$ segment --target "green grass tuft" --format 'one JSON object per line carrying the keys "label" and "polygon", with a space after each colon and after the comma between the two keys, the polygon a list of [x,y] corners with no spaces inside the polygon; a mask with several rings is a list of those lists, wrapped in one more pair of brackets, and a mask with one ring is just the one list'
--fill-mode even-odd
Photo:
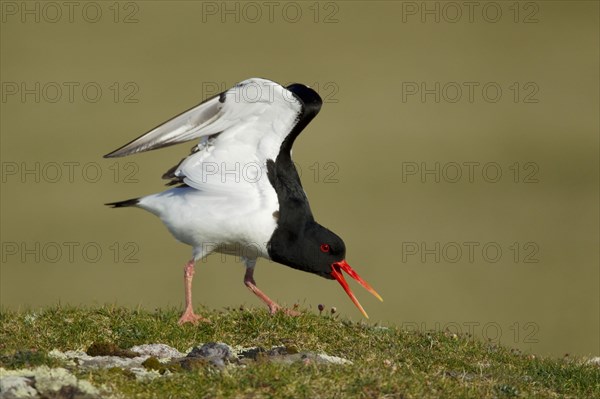
{"label": "green grass tuft", "polygon": [[[94,308],[55,307],[37,311],[0,311],[0,367],[12,369],[40,365],[58,366],[57,361],[46,354],[53,349],[66,350],[88,350],[93,343],[106,343],[107,348],[129,348],[135,344],[164,343],[184,352],[192,346],[213,341],[246,347],[282,345],[295,351],[323,352],[351,360],[353,365],[277,364],[261,361],[241,367],[230,367],[220,371],[207,364],[150,381],[137,382],[130,373],[113,369],[88,371],[72,370],[76,375],[98,386],[103,384],[111,390],[127,397],[162,398],[167,397],[189,398],[222,396],[299,398],[330,397],[403,397],[407,398],[468,397],[485,398],[558,397],[600,397],[600,367],[585,364],[582,360],[546,359],[522,354],[514,350],[448,333],[405,331],[395,328],[383,328],[327,316],[304,313],[297,318],[279,314],[272,316],[263,310],[200,311],[213,322],[182,326],[177,325],[179,310],[171,309],[151,312],[109,306]],[[158,366],[150,360],[146,365],[150,369]]]}

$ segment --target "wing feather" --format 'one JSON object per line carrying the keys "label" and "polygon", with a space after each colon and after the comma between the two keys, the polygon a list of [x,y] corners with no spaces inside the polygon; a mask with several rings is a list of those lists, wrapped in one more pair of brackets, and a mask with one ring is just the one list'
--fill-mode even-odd
{"label": "wing feather", "polygon": [[268,185],[266,165],[268,160],[276,159],[284,141],[295,127],[303,111],[303,104],[296,95],[281,85],[265,79],[252,78],[238,84],[226,91],[177,116],[124,146],[106,155],[106,157],[118,157],[151,150],[199,138],[201,142],[195,150],[177,166],[168,172],[168,176],[208,194],[219,195],[245,194],[249,190],[266,189],[262,184],[252,184],[261,181]]}
{"label": "wing feather", "polygon": [[104,156],[105,158],[122,157],[136,153],[148,151],[188,141],[205,136],[210,135],[213,129],[202,129],[212,123],[217,119],[220,107],[219,96],[215,96],[178,115],[153,129],[116,150]]}

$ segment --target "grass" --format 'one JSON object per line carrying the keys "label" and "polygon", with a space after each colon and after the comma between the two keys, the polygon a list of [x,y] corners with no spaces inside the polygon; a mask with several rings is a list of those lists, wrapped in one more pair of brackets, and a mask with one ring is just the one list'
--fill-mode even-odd
{"label": "grass", "polygon": [[405,331],[395,328],[383,328],[333,317],[302,313],[300,317],[270,316],[265,310],[240,310],[212,311],[204,309],[200,313],[212,319],[212,324],[177,326],[178,310],[172,309],[153,312],[106,306],[96,308],[52,307],[37,312],[0,310],[0,367],[11,368],[40,365],[58,366],[57,361],[46,354],[52,350],[86,349],[94,342],[109,342],[124,348],[147,343],[164,343],[183,351],[198,344],[217,340],[231,345],[268,347],[276,345],[293,345],[303,351],[322,352],[352,360],[353,365],[283,365],[261,362],[244,367],[233,367],[220,371],[210,366],[191,372],[183,372],[146,382],[135,381],[130,374],[106,370],[91,371],[71,370],[78,376],[98,386],[103,384],[124,397],[164,398],[243,397],[311,398],[383,397],[404,398],[457,398],[461,397],[488,398],[536,397],[545,398],[565,397],[582,398],[600,397],[600,367],[586,364],[578,359],[546,359],[520,353],[514,350],[450,333]]}

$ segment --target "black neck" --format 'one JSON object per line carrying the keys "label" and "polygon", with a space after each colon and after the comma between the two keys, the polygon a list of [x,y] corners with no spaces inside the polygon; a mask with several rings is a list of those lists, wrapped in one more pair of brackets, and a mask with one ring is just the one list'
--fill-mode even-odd
{"label": "black neck", "polygon": [[[282,143],[279,153],[275,161],[267,160],[268,177],[278,196],[279,207],[278,225],[269,243],[276,244],[280,247],[286,243],[297,242],[304,234],[306,229],[315,224],[308,200],[304,191],[296,168],[291,158],[291,151],[294,141],[302,131],[318,113],[322,105],[322,101],[318,94],[311,89],[301,85],[292,85],[287,87],[303,105],[297,119],[297,123]],[[277,255],[270,253],[271,257],[277,262]]]}

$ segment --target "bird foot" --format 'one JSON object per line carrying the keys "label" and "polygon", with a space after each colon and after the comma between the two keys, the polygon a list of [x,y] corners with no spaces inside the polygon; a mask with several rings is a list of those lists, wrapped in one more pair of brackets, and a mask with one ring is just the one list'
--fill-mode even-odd
{"label": "bird foot", "polygon": [[210,320],[201,316],[197,315],[192,311],[194,310],[186,310],[182,315],[178,321],[178,325],[182,325],[186,323],[190,323],[196,326],[199,322],[203,322],[210,323]]}
{"label": "bird foot", "polygon": [[277,312],[281,312],[288,316],[296,317],[301,315],[301,313],[297,311],[290,309],[282,307],[277,304],[273,304],[269,306],[269,308],[270,314],[273,315],[277,313]]}

